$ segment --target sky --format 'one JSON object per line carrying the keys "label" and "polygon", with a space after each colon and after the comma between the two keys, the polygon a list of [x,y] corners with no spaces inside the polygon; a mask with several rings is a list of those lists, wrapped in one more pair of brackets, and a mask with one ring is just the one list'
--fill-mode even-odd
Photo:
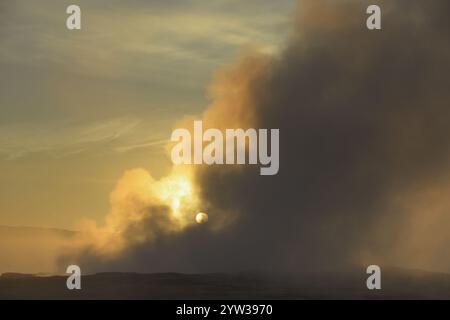
{"label": "sky", "polygon": [[[293,272],[347,269],[353,266],[374,264],[450,272],[448,252],[450,219],[449,185],[450,160],[449,128],[450,22],[444,14],[450,11],[448,0],[423,1],[419,0],[374,1],[383,9],[383,30],[370,31],[366,28],[367,8],[374,0],[300,0],[294,2],[256,1],[113,1],[83,3],[83,31],[70,33],[64,29],[65,5],[48,2],[1,2],[1,95],[0,145],[2,182],[0,224],[67,228],[79,231],[55,260],[60,269],[75,262],[88,272],[115,271],[166,272],[212,272],[263,269],[276,272]],[[172,166],[166,150],[171,129],[191,126],[193,119],[203,120],[205,128],[276,128],[280,130],[280,167],[277,176],[259,176],[256,166]],[[207,224],[195,224],[195,212],[204,211],[210,216]]]}
{"label": "sky", "polygon": [[82,31],[70,31],[66,29],[66,7],[74,1],[41,0],[32,2],[23,0],[12,1],[0,0],[0,179],[2,183],[0,195],[0,225],[52,227],[73,229],[79,217],[89,217],[101,221],[109,209],[109,195],[118,179],[126,169],[138,167],[147,168],[156,177],[162,176],[169,170],[170,162],[164,147],[176,122],[183,116],[200,114],[209,104],[207,89],[216,69],[231,63],[238,53],[250,46],[272,55],[281,48],[289,30],[290,13],[295,5],[294,1],[286,0],[274,2],[266,0],[238,1],[199,1],[195,0],[145,1],[77,1],[82,11]]}

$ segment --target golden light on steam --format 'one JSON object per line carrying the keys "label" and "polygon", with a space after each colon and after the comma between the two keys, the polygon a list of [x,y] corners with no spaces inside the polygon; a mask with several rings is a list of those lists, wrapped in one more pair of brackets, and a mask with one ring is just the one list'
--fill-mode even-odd
{"label": "golden light on steam", "polygon": [[129,170],[119,181],[111,196],[111,211],[106,217],[105,225],[98,227],[95,221],[86,220],[78,227],[81,231],[76,246],[82,250],[89,247],[94,252],[105,257],[109,257],[117,255],[129,246],[145,242],[150,242],[159,235],[180,232],[194,223],[192,216],[199,204],[199,199],[197,187],[194,182],[190,168],[177,167],[166,177],[156,180],[146,171],[142,169]]}
{"label": "golden light on steam", "polygon": [[171,208],[171,212],[174,218],[183,225],[187,222],[187,212],[189,212],[199,203],[197,192],[192,180],[192,172],[189,170],[181,168],[173,171],[171,175],[162,179],[153,186],[153,191],[157,196],[161,202],[166,203]]}
{"label": "golden light on steam", "polygon": [[174,214],[177,215],[179,212],[183,201],[189,200],[189,198],[193,193],[191,184],[188,177],[180,175],[178,176],[171,176],[163,180],[159,187],[160,187],[157,191],[159,198],[164,202],[169,204]]}

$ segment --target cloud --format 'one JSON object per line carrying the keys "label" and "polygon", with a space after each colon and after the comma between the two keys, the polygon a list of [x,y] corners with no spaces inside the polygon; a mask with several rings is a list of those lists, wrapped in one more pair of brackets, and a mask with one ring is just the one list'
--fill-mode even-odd
{"label": "cloud", "polygon": [[[171,122],[188,112],[196,113],[204,107],[203,87],[209,81],[210,71],[225,60],[230,59],[237,48],[250,42],[258,43],[267,51],[275,52],[280,41],[280,35],[288,20],[285,13],[293,1],[281,1],[276,6],[270,1],[250,1],[236,9],[236,2],[218,1],[211,2],[174,0],[170,1],[78,1],[82,11],[82,31],[70,32],[65,28],[66,7],[73,2],[45,0],[37,2],[18,0],[13,2],[1,1],[0,60],[0,93],[2,100],[0,111],[1,152],[12,159],[35,152],[51,152],[55,149],[68,148],[67,155],[86,149],[74,146],[68,137],[78,138],[78,124],[88,125],[130,116],[143,120],[148,130],[138,130],[142,137],[135,136],[112,147],[116,150],[137,150],[128,146],[144,145],[150,139],[161,140],[169,134]],[[52,137],[52,132],[58,132],[58,136]],[[65,139],[67,146],[60,145]],[[66,152],[57,151],[58,156]],[[67,123],[67,119],[77,124]],[[98,149],[110,147],[105,145]]]}
{"label": "cloud", "polygon": [[111,211],[106,217],[104,226],[98,226],[95,221],[86,219],[79,224],[79,232],[74,240],[66,249],[66,253],[60,256],[59,263],[64,266],[74,260],[78,263],[94,257],[103,261],[109,261],[120,256],[128,249],[144,243],[148,246],[159,238],[166,237],[180,232],[194,224],[194,219],[198,205],[198,189],[192,184],[191,171],[184,169],[176,168],[167,176],[156,181],[145,169],[136,169],[126,172],[117,185],[111,196]]}
{"label": "cloud", "polygon": [[[448,5],[446,1],[436,1],[430,7],[419,1],[378,2],[383,8],[384,31],[370,33],[365,27],[364,12],[369,2],[300,1],[294,33],[287,49],[280,58],[264,68],[255,79],[247,81],[245,67],[254,61],[256,57],[250,57],[244,62],[241,74],[232,72],[235,87],[242,85],[242,113],[252,114],[257,128],[280,128],[280,174],[274,178],[259,177],[252,172],[231,174],[214,169],[205,169],[200,179],[205,195],[216,206],[239,211],[242,218],[222,243],[216,243],[216,250],[231,258],[224,263],[231,268],[253,267],[255,260],[269,268],[289,270],[332,268],[358,263],[390,263],[408,267],[449,269],[450,261],[442,256],[442,245],[450,240],[440,228],[438,243],[429,240],[437,235],[431,230],[422,229],[418,232],[417,225],[409,226],[410,220],[428,221],[429,225],[441,223],[448,227],[447,202],[427,190],[446,190],[450,146],[448,142],[450,112],[446,106],[450,100],[447,90],[448,73],[441,69],[449,65],[448,26],[435,24]],[[439,199],[438,204],[429,206],[429,211],[423,210],[424,203],[400,205],[395,200],[401,195],[409,199]],[[416,251],[427,252],[427,260],[397,252],[415,247]],[[398,236],[409,232],[414,241],[398,243]],[[237,103],[221,106],[222,116]],[[219,256],[215,261],[210,247],[209,259],[219,265]],[[207,267],[215,268],[212,261]]]}
{"label": "cloud", "polygon": [[[91,151],[96,148],[108,146],[112,150],[114,150],[114,145],[119,145],[124,143],[136,129],[139,125],[140,121],[131,117],[127,118],[119,118],[88,124],[57,125],[44,128],[27,124],[15,125],[4,125],[0,126],[0,153],[10,160],[15,159],[36,153],[44,153],[56,157],[64,157],[76,153]],[[116,151],[122,151],[123,146]],[[56,136],[55,132],[60,132]]]}
{"label": "cloud", "polygon": [[201,203],[210,215],[210,221],[230,214],[235,222],[218,232],[205,228],[191,228],[170,236],[165,235],[150,243],[135,243],[113,260],[103,264],[88,254],[83,261],[89,270],[190,271],[194,272],[261,268],[276,271],[294,271],[344,268],[355,263],[394,264],[405,267],[449,270],[450,262],[442,253],[448,243],[449,204],[445,196],[448,189],[450,117],[448,83],[450,60],[448,38],[450,34],[449,22],[441,17],[449,8],[448,1],[375,1],[383,7],[383,31],[369,32],[365,26],[365,8],[374,1],[299,0],[296,18],[288,45],[277,58],[250,52],[232,66],[218,73],[210,89],[214,101],[204,115],[205,126],[280,128],[280,173],[270,177],[259,176],[253,167],[236,170],[223,167],[203,167],[196,170],[195,180],[200,190]]}
{"label": "cloud", "polygon": [[[215,66],[231,55],[238,46],[249,43],[259,43],[269,51],[275,51],[280,39],[278,32],[287,24],[286,15],[270,9],[275,6],[269,1],[254,2],[239,6],[240,10],[232,10],[232,3],[217,1],[211,4],[200,1],[190,1],[188,6],[185,1],[167,1],[163,3],[152,1],[134,1],[125,5],[120,1],[79,2],[83,15],[83,30],[69,33],[65,28],[65,9],[69,2],[56,4],[52,1],[45,0],[37,4],[19,0],[11,11],[17,20],[9,19],[8,35],[0,49],[0,56],[3,60],[23,64],[42,64],[75,73],[79,73],[93,77],[143,80],[149,75],[162,68],[172,73],[183,74],[187,68],[170,68],[175,63],[193,63],[198,70]],[[282,1],[276,8],[285,12],[292,1]]]}

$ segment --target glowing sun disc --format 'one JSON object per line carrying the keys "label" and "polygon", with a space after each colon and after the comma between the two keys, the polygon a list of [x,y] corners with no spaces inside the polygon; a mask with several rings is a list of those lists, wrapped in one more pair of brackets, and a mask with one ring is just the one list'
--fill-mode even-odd
{"label": "glowing sun disc", "polygon": [[195,219],[198,224],[202,224],[207,222],[208,220],[208,215],[206,213],[200,212],[198,214],[197,212]]}

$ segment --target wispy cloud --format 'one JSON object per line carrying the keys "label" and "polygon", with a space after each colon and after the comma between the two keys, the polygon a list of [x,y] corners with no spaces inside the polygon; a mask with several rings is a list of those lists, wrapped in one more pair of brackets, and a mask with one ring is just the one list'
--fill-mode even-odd
{"label": "wispy cloud", "polygon": [[157,146],[163,146],[168,143],[169,139],[156,139],[152,140],[144,141],[143,142],[135,144],[125,145],[119,146],[114,149],[118,152],[126,152],[131,151],[137,149],[152,147]]}
{"label": "wispy cloud", "polygon": [[16,159],[34,153],[44,153],[56,157],[63,157],[81,153],[87,151],[92,151],[101,147],[111,151],[125,152],[134,148],[132,146],[126,147],[122,146],[132,137],[133,132],[137,129],[141,121],[133,118],[118,118],[104,121],[78,125],[74,125],[62,124],[49,127],[39,127],[35,125],[26,124],[4,125],[0,126],[0,153],[9,159]]}
{"label": "wispy cloud", "polygon": [[189,6],[184,5],[182,1],[169,1],[165,4],[157,4],[152,1],[146,2],[132,2],[139,5],[139,11],[135,6],[116,1],[101,6],[81,1],[83,16],[83,30],[70,33],[64,28],[64,4],[56,4],[52,1],[45,0],[35,3],[18,0],[12,11],[18,18],[8,24],[8,34],[0,48],[0,57],[4,60],[9,60],[24,63],[41,63],[54,64],[74,72],[88,74],[92,76],[125,77],[147,76],[155,62],[170,69],[172,64],[178,61],[194,63],[198,68],[213,67],[230,58],[230,54],[243,45],[250,43],[259,44],[266,51],[275,51],[282,39],[280,32],[288,22],[284,8],[294,1],[285,0],[274,6],[273,1],[259,1],[244,5],[239,2],[240,11],[233,10],[234,1],[215,1],[211,3],[203,1],[191,1]]}

